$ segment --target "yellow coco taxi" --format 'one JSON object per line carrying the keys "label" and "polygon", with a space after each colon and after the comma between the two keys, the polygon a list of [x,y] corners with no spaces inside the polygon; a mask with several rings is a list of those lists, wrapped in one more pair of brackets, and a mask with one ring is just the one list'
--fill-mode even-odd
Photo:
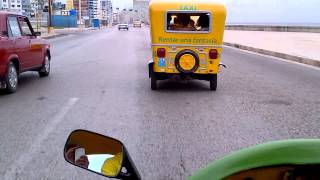
{"label": "yellow coco taxi", "polygon": [[151,34],[153,58],[149,63],[149,76],[151,79],[151,89],[154,90],[158,89],[157,80],[162,80],[178,76],[183,79],[188,79],[190,78],[210,81],[210,90],[216,90],[217,86],[217,75],[219,71],[221,54],[226,14],[226,9],[224,5],[212,2],[212,0],[152,0],[149,5],[150,17],[150,30]]}

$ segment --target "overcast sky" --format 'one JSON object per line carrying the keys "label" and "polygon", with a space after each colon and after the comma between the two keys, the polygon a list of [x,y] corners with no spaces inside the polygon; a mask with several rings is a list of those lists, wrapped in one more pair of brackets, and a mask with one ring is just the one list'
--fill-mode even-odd
{"label": "overcast sky", "polygon": [[[214,1],[218,1],[223,3],[227,5],[228,13],[227,22],[232,23],[280,23],[289,24],[293,23],[302,24],[320,24],[320,0],[212,0]],[[114,6],[112,7],[127,8],[132,7],[132,0],[113,0]]]}
{"label": "overcast sky", "polygon": [[124,8],[128,8],[132,7],[132,4],[133,0],[113,0],[113,7],[116,8],[118,7],[122,9]]}

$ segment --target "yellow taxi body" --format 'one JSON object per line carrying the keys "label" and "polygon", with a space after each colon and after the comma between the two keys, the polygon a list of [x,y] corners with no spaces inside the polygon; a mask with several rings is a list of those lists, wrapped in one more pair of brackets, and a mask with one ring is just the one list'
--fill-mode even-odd
{"label": "yellow taxi body", "polygon": [[208,75],[218,74],[222,49],[226,15],[226,7],[222,4],[216,3],[211,0],[152,0],[149,5],[150,21],[150,28],[152,48],[152,66],[149,65],[149,72],[156,74],[183,74],[197,77],[197,79],[208,80]]}

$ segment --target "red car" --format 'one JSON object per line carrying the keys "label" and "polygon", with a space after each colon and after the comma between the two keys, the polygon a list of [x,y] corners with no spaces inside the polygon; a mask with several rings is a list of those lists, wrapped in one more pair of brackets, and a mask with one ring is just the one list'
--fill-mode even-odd
{"label": "red car", "polygon": [[30,71],[38,71],[41,78],[49,75],[50,71],[50,45],[44,40],[36,37],[40,35],[39,31],[35,33],[27,17],[20,15],[14,14],[7,12],[0,12],[0,89],[5,89],[8,93],[12,93],[16,91],[18,86],[18,75],[23,72]]}

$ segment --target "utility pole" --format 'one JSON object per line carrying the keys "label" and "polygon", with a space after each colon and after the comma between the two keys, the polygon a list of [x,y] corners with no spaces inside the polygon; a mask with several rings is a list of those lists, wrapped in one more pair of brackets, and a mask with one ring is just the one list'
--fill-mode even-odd
{"label": "utility pole", "polygon": [[39,17],[38,8],[35,12],[36,22],[37,23],[36,26],[37,32],[39,32]]}
{"label": "utility pole", "polygon": [[48,0],[48,34],[52,32],[53,32],[52,21],[52,1],[54,0]]}
{"label": "utility pole", "polygon": [[78,11],[79,15],[79,21],[80,27],[82,23],[81,16],[81,0],[79,0],[79,13]]}

